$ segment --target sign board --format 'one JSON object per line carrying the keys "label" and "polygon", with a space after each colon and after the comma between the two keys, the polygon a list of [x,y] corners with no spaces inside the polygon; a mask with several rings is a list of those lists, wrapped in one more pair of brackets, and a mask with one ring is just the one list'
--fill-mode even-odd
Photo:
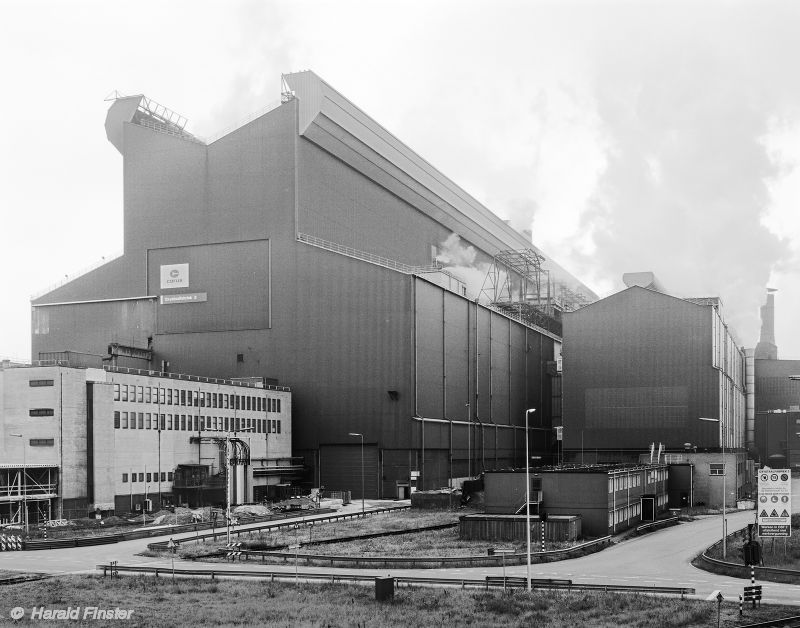
{"label": "sign board", "polygon": [[563,426],[555,426],[554,429],[556,433],[556,437],[557,441],[562,441],[563,439]]}
{"label": "sign board", "polygon": [[188,303],[203,302],[207,302],[207,293],[182,293],[182,294],[160,295],[160,304],[164,305],[169,304],[175,304]]}
{"label": "sign board", "polygon": [[758,502],[757,506],[758,520],[758,535],[762,537],[791,537],[791,474],[789,469],[761,469],[758,473]]}
{"label": "sign board", "polygon": [[185,288],[189,286],[189,263],[160,265],[160,285],[161,289]]}

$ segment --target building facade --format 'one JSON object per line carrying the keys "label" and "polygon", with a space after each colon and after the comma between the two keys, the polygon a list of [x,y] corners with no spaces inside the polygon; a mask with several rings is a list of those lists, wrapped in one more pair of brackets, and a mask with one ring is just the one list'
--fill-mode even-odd
{"label": "building facade", "polygon": [[36,522],[46,519],[80,517],[94,511],[123,513],[158,509],[166,505],[225,505],[228,490],[231,504],[265,500],[302,472],[302,465],[291,458],[291,391],[286,388],[121,368],[93,369],[52,365],[0,369],[0,518],[9,522],[25,521]]}
{"label": "building facade", "polygon": [[587,462],[611,462],[639,459],[639,454],[653,448],[668,452],[715,450],[743,450],[745,434],[745,356],[723,321],[717,299],[682,299],[639,286],[634,286],[564,316],[563,379],[564,450],[566,459]]}
{"label": "building facade", "polygon": [[[217,377],[256,375],[293,387],[294,448],[309,469],[305,485],[350,490],[358,497],[363,482],[368,497],[404,495],[412,486],[436,488],[497,465],[517,464],[521,461],[525,411],[534,407],[539,451],[549,452],[552,438],[550,374],[560,336],[560,313],[596,297],[591,291],[532,245],[529,237],[512,229],[310,71],[285,76],[282,104],[214,141],[203,141],[186,132],[180,119],[143,96],[120,98],[111,105],[106,122],[107,137],[124,157],[124,255],[33,300],[33,358],[66,351],[98,364],[113,343],[130,348],[118,360],[120,365]],[[487,275],[497,280],[484,291]]]}
{"label": "building facade", "polygon": [[[584,536],[599,537],[620,532],[646,521],[651,521],[668,508],[669,469],[667,465],[582,465],[549,469],[537,468],[530,471],[532,504],[530,514],[538,516],[544,512],[548,516],[577,515],[581,516],[581,528]],[[525,470],[491,472],[485,473],[485,513],[490,514],[525,514]]]}

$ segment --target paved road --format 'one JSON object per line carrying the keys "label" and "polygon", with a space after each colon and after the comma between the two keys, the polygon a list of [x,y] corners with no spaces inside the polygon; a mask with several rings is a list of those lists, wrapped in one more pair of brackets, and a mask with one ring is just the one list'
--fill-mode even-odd
{"label": "paved road", "polygon": [[[721,526],[719,516],[702,518],[647,535],[629,539],[596,554],[569,560],[532,566],[531,577],[569,578],[578,583],[648,585],[695,588],[698,598],[706,598],[720,590],[727,600],[735,601],[748,580],[715,575],[693,567],[690,562],[693,557],[720,538]],[[150,566],[169,567],[172,561],[135,556],[152,540],[134,540],[113,545],[32,552],[16,552],[0,554],[0,569],[53,572],[76,572],[93,571],[95,565],[115,560],[122,564],[145,564]],[[360,573],[378,576],[406,576],[466,578],[482,578],[488,575],[501,575],[502,567],[492,568],[437,569],[364,569]],[[800,586],[764,582],[764,603],[800,604]],[[235,564],[215,563],[214,569],[224,570],[283,571],[294,573],[294,565],[262,565],[244,562]],[[728,514],[728,526],[730,531],[742,528],[754,518],[753,510]],[[345,574],[353,570],[337,568],[313,567],[303,569],[317,573]],[[506,567],[506,575],[525,576],[526,566]],[[175,560],[175,567],[193,569],[200,567],[199,563]],[[190,538],[194,533],[188,533],[174,538]],[[730,551],[737,552],[735,545]]]}

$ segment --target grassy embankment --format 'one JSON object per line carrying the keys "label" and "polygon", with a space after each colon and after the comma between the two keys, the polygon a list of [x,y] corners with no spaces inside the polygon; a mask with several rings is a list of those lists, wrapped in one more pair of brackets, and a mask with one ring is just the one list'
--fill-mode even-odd
{"label": "grassy embankment", "polygon": [[[525,542],[501,542],[460,540],[457,527],[448,529],[328,544],[304,546],[299,553],[334,555],[387,556],[462,556],[485,555],[489,548],[525,551]],[[260,531],[244,534],[239,539],[244,549],[265,550],[278,546],[325,539],[334,539],[357,535],[416,528],[457,522],[462,512],[422,512],[413,510],[375,515],[364,518],[270,531]],[[214,543],[186,544],[180,548],[179,553],[182,557],[189,558],[203,555],[225,546],[225,541],[221,539]],[[551,550],[566,547],[571,544],[558,542],[547,542],[545,548]],[[534,550],[540,547],[538,539],[534,539]]]}
{"label": "grassy embankment", "polygon": [[[791,520],[791,538],[761,538],[757,539],[761,545],[763,566],[783,569],[800,570],[800,514],[793,514]],[[728,554],[727,561],[741,563],[742,559],[741,548],[747,537],[738,534],[729,536],[727,546]],[[713,558],[722,559],[722,546],[716,546],[707,554]]]}
{"label": "grassy embankment", "polygon": [[[393,602],[375,602],[373,587],[240,581],[175,580],[142,576],[124,576],[113,580],[96,576],[66,576],[49,580],[45,588],[40,582],[7,587],[0,603],[0,625],[11,625],[9,610],[17,606],[25,608],[25,618],[13,625],[32,623],[29,619],[32,606],[65,609],[69,606],[133,609],[133,615],[125,626],[233,626],[250,625],[273,626],[401,626],[405,628],[439,626],[526,626],[614,628],[687,628],[716,625],[716,603],[654,596],[595,593],[535,592],[530,596],[523,592],[482,591],[398,588]],[[747,613],[744,619],[751,622],[797,614],[797,607],[766,607]],[[740,624],[737,604],[724,603],[722,625],[728,627]],[[69,624],[118,625],[119,621],[88,621]]]}

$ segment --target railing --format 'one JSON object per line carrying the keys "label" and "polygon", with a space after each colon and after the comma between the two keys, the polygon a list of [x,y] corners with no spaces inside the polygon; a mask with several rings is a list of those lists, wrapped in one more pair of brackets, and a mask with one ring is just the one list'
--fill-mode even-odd
{"label": "railing", "polygon": [[124,252],[118,251],[108,256],[104,257],[88,266],[81,269],[70,275],[65,275],[65,278],[32,295],[31,296],[31,300],[35,300],[56,289],[106,264],[122,256]]}
{"label": "railing", "polygon": [[270,385],[266,384],[260,385],[254,382],[228,380],[209,377],[205,377],[192,375],[126,367],[103,365],[104,370],[111,372],[167,378],[195,382],[237,386],[262,390],[270,390],[286,392],[291,392],[291,387]]}
{"label": "railing", "polygon": [[[224,569],[188,569],[165,567],[153,567],[100,564],[95,568],[103,573],[104,577],[112,572],[139,573],[152,574],[156,577],[173,575],[184,576],[206,576],[212,579],[229,577],[234,578],[248,577],[261,579],[294,581],[298,580],[337,583],[369,584],[375,582],[375,575],[307,572],[234,570]],[[648,594],[674,595],[682,597],[696,593],[694,588],[682,587],[619,585],[607,584],[603,585],[574,583],[568,580],[531,579],[532,588],[545,590],[556,589],[574,591],[628,592]],[[402,576],[394,578],[398,586],[443,586],[484,589],[504,587],[503,579],[470,579],[454,577],[408,577]]]}
{"label": "railing", "polygon": [[634,529],[638,532],[652,528],[657,528],[668,524],[677,523],[679,519],[677,516],[655,521],[638,526]]}

